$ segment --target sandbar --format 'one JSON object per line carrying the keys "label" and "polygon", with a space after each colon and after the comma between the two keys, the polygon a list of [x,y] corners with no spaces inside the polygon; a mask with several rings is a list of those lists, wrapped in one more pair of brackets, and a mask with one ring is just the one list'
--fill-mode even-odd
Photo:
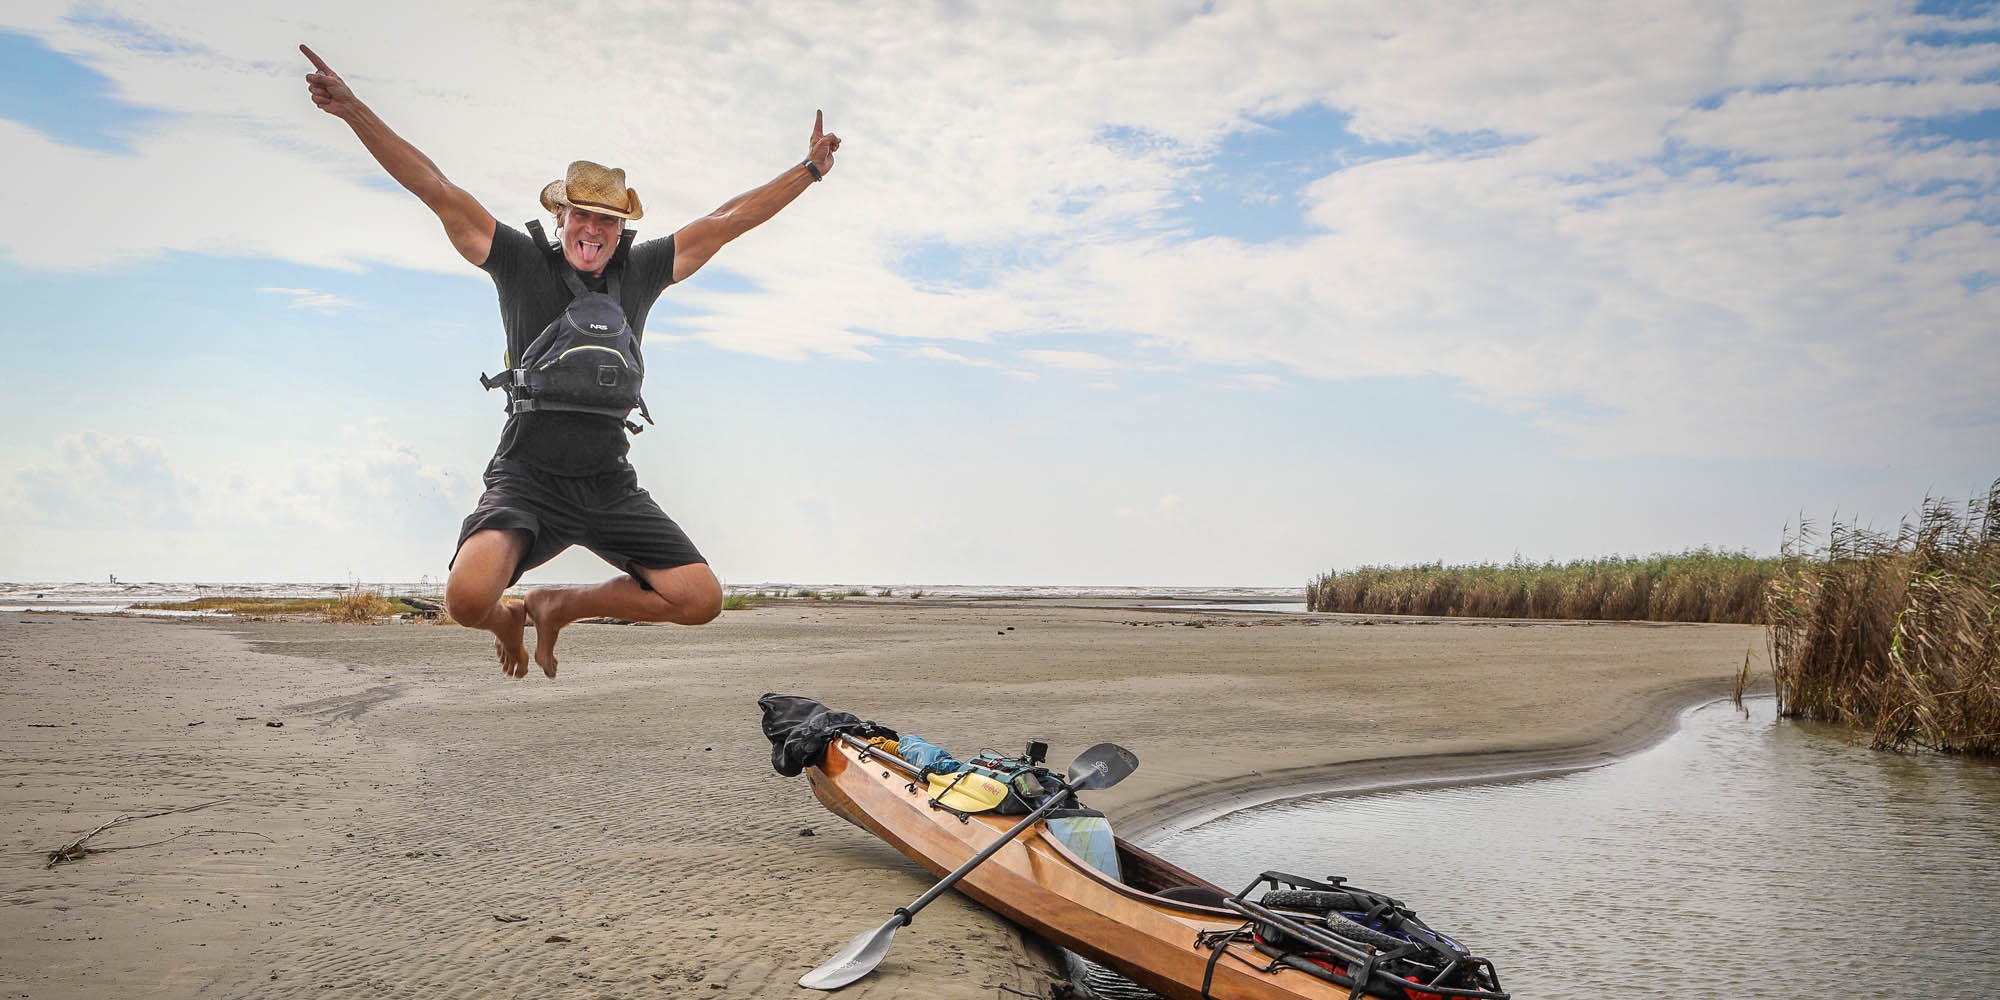
{"label": "sandbar", "polygon": [[[359,625],[38,613],[0,614],[0,787],[8,876],[0,920],[0,998],[611,997],[814,996],[796,978],[931,884],[920,867],[819,807],[805,782],[774,773],[755,701],[766,692],[801,694],[967,754],[1046,740],[1057,765],[1099,740],[1127,745],[1143,763],[1126,783],[1088,798],[1127,837],[1145,844],[1182,825],[1283,795],[1567,770],[1617,759],[1664,736],[1684,706],[1728,693],[1746,658],[1766,676],[1764,631],[1744,626],[1446,620],[1187,609],[1131,599],[772,601],[699,628],[579,623],[563,633],[559,678],[503,679],[483,632],[409,621]],[[841,992],[851,998],[1050,996],[1061,968],[1036,941],[955,894],[926,909],[875,975]],[[91,838],[87,857],[45,869],[47,853],[116,818],[146,813]]]}

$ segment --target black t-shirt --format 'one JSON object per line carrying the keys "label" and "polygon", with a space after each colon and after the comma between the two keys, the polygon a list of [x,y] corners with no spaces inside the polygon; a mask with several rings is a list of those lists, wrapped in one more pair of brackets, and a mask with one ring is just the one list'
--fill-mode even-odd
{"label": "black t-shirt", "polygon": [[[630,444],[621,420],[600,414],[554,411],[511,414],[503,429],[496,457],[517,461],[557,475],[580,476],[603,472],[622,464]],[[506,336],[508,368],[521,358],[532,341],[565,310],[574,296],[532,236],[504,224],[496,224],[491,250],[482,267],[495,281]],[[646,317],[659,294],[672,282],[674,243],[671,235],[634,245],[610,267],[622,267],[619,298],[636,335],[642,338]],[[605,279],[579,275],[591,290],[605,291]]]}

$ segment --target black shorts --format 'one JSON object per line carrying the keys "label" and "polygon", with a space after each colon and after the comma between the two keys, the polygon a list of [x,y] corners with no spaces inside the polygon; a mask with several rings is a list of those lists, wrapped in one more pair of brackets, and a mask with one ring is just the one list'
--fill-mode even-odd
{"label": "black shorts", "polygon": [[580,544],[647,586],[640,569],[668,569],[706,561],[682,529],[639,487],[635,470],[628,464],[597,475],[574,477],[554,475],[514,462],[495,459],[484,475],[486,491],[462,525],[458,545],[480,530],[494,529],[524,531],[530,540],[511,576],[510,586],[530,570],[547,562],[571,546]]}

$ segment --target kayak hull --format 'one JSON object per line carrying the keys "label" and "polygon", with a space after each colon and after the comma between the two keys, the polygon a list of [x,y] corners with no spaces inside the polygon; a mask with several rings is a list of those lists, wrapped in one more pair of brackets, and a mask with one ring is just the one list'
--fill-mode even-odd
{"label": "kayak hull", "polygon": [[[1085,956],[1172,1000],[1278,1000],[1282,998],[1349,998],[1349,989],[1291,968],[1267,971],[1271,961],[1241,939],[1224,945],[1220,956],[1198,940],[1206,932],[1225,932],[1242,927],[1247,919],[1234,910],[1159,896],[1169,888],[1224,895],[1220,889],[1120,839],[1118,847],[1124,882],[1095,869],[1037,823],[963,878],[956,887],[981,904],[1052,943]],[[914,779],[905,762],[845,738],[830,742],[822,759],[806,771],[816,797],[832,812],[870,832],[940,877],[958,868],[1012,826],[1017,817],[977,814],[967,817],[931,806],[927,785]]]}

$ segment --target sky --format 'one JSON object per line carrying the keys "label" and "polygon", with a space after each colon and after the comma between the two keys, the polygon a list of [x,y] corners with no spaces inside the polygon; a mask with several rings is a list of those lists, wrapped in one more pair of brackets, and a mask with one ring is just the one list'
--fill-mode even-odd
{"label": "sky", "polygon": [[[1962,501],[2000,478],[2000,9],[1994,2],[1405,0],[1095,4],[1008,2],[351,2],[339,5],[0,1],[0,344],[15,367],[0,400],[0,581],[439,581],[504,417],[476,377],[499,366],[503,343],[491,280],[456,256],[434,217],[307,97],[299,42],[311,44],[380,116],[507,225],[539,216],[539,189],[579,157],[623,167],[646,204],[640,239],[665,235],[802,159],[816,109],[844,142],[828,179],[661,297],[646,328],[650,428],[632,443],[642,481],[699,545],[724,582],[1287,587],[1358,565],[1565,560],[1710,548],[1772,554],[1803,524],[1893,527],[1930,496]],[[603,579],[610,568],[578,549],[528,576],[528,583]]]}

